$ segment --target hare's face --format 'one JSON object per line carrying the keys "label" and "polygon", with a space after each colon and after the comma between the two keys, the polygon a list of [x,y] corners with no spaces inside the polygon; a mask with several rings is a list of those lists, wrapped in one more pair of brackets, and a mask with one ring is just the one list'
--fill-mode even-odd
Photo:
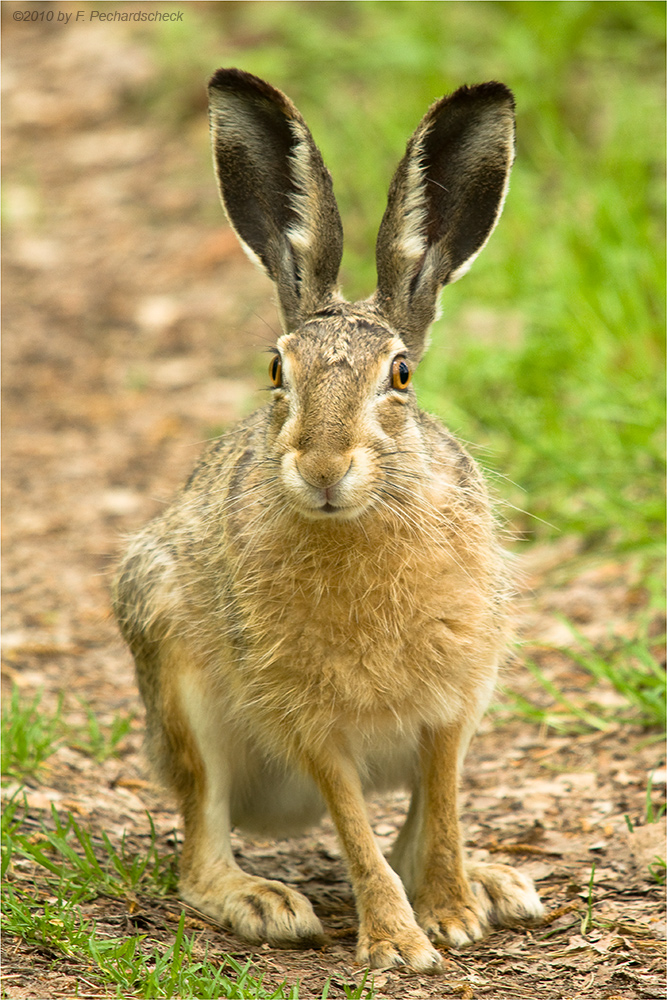
{"label": "hare's face", "polygon": [[281,486],[291,509],[309,519],[353,519],[378,506],[403,505],[415,487],[414,479],[425,470],[414,392],[410,383],[414,365],[404,344],[389,327],[365,311],[341,304],[336,315],[307,322],[300,330],[280,337],[269,371],[274,385],[269,441],[272,459],[278,463]]}

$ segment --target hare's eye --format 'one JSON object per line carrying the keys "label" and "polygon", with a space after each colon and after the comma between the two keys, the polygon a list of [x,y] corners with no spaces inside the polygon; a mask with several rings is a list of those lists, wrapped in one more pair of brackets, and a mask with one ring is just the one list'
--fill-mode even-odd
{"label": "hare's eye", "polygon": [[276,387],[280,387],[282,384],[282,365],[280,356],[277,353],[272,359],[269,366],[269,373],[272,384]]}
{"label": "hare's eye", "polygon": [[405,359],[401,357],[396,357],[392,363],[391,376],[392,387],[397,390],[406,390],[411,380],[411,371]]}

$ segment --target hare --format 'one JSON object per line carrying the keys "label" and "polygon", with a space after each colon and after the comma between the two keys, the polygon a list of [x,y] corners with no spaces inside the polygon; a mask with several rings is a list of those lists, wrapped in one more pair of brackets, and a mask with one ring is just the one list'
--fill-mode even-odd
{"label": "hare", "polygon": [[[473,459],[442,425],[418,409],[411,381],[425,346],[441,288],[464,273],[488,240],[501,212],[514,152],[513,96],[500,82],[462,88],[432,105],[412,136],[391,184],[377,243],[377,291],[368,299],[350,304],[337,291],[343,232],[328,170],[305,122],[289,99],[267,83],[239,69],[220,69],[208,84],[213,154],[223,205],[242,245],[275,282],[283,330],[269,363],[269,403],[210,445],[170,507],[132,540],[113,585],[115,614],[133,655],[147,715],[147,750],[159,776],[175,795],[184,819],[180,891],[183,899],[248,941],[287,947],[322,942],[323,929],[306,897],[278,881],[251,876],[238,867],[230,845],[230,827],[282,836],[300,831],[330,811],[348,868],[359,916],[357,960],[373,968],[407,965],[422,973],[442,970],[440,946],[464,946],[481,938],[491,927],[537,921],[543,909],[530,879],[508,866],[465,863],[457,812],[458,775],[467,746],[490,699],[510,634],[507,597],[510,586],[485,487]],[[364,793],[401,786],[412,790],[410,812],[387,861],[381,853],[366,815]]]}

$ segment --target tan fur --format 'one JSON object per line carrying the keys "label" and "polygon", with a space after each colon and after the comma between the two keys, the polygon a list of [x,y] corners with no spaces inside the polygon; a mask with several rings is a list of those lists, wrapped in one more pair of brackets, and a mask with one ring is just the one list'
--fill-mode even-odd
{"label": "tan fur", "polygon": [[[340,226],[328,176],[306,125],[284,95],[241,71],[222,70],[211,81],[212,134],[223,201],[241,237],[275,280],[287,329],[276,345],[283,375],[268,405],[211,445],[171,506],[134,539],[117,575],[114,598],[117,618],[134,655],[147,714],[149,757],[178,800],[186,824],[180,888],[184,898],[247,939],[285,945],[321,940],[322,928],[306,898],[279,883],[244,874],[231,854],[230,827],[286,834],[313,824],[327,808],[336,823],[360,912],[358,961],[376,967],[406,963],[423,972],[442,966],[434,944],[459,946],[479,938],[495,922],[509,924],[538,918],[542,908],[529,880],[503,866],[465,868],[458,822],[457,782],[466,747],[489,700],[509,638],[506,561],[498,546],[487,492],[473,460],[438,422],[419,411],[412,387],[394,388],[391,367],[398,356],[413,373],[423,348],[439,285],[421,275],[413,253],[420,238],[426,270],[437,257],[457,270],[488,239],[507,187],[506,177],[495,178],[485,214],[466,235],[456,211],[448,227],[446,197],[428,189],[430,171],[437,177],[442,156],[455,156],[483,188],[478,198],[461,178],[458,206],[484,200],[486,175],[476,161],[511,164],[511,96],[497,83],[459,92],[433,106],[415,134],[394,182],[377,252],[383,291],[352,306],[341,299],[333,283],[339,262],[323,259]],[[381,855],[365,814],[364,792],[399,786],[413,789],[411,809],[388,863]],[[401,321],[409,295],[420,299],[407,326]],[[444,143],[429,140],[430,129],[446,135]],[[397,302],[388,303],[395,271]],[[404,183],[424,186],[405,195]]]}

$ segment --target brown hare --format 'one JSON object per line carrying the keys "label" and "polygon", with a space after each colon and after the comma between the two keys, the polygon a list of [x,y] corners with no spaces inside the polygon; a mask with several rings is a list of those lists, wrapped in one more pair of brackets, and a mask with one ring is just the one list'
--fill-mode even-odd
{"label": "brown hare", "polygon": [[[283,328],[270,361],[270,403],[211,444],[171,506],[134,538],[117,575],[113,597],[120,628],[133,653],[146,712],[148,756],[179,802],[185,826],[180,889],[183,898],[248,941],[287,946],[321,941],[323,928],[305,896],[279,882],[248,875],[238,866],[230,846],[230,827],[283,835],[302,830],[328,810],[336,827],[354,891],[359,915],[358,962],[374,968],[405,964],[423,973],[442,968],[438,946],[466,946],[494,926],[536,921],[543,909],[530,879],[506,865],[470,865],[463,859],[457,808],[457,783],[466,748],[490,699],[508,641],[507,574],[485,488],[476,464],[450,433],[417,406],[411,379],[425,347],[441,288],[464,273],[486,242],[500,215],[514,153],[513,97],[500,82],[462,88],[432,105],[412,136],[391,184],[377,243],[377,291],[368,299],[350,304],[337,291],[343,232],[329,174],[302,116],[286,96],[262,80],[236,69],[220,69],[209,84],[213,153],[223,204],[242,245],[275,282]],[[380,852],[365,812],[364,793],[399,786],[412,790],[410,812],[388,860]]]}

